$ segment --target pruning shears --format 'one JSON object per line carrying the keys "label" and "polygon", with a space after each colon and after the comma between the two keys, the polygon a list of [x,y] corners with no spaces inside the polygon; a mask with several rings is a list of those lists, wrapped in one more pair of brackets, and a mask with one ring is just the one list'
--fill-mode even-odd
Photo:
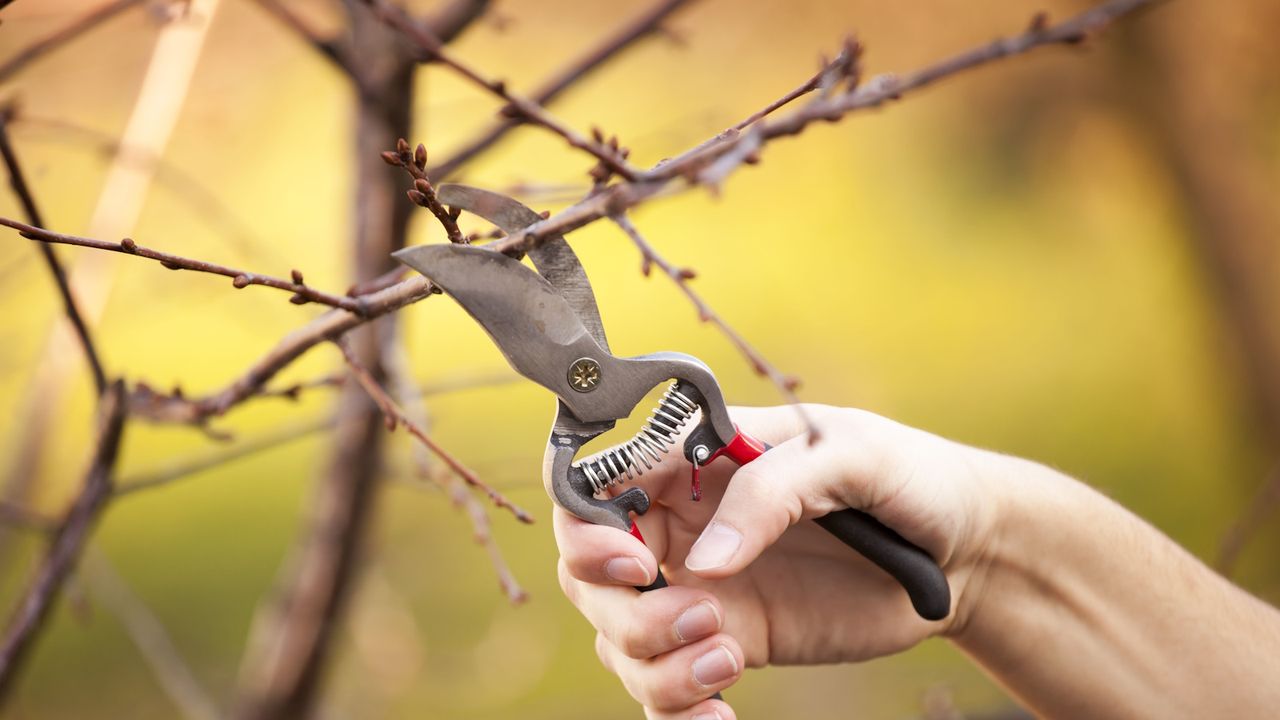
{"label": "pruning shears", "polygon": [[[611,496],[610,487],[636,477],[660,463],[688,424],[697,420],[684,439],[683,455],[692,465],[692,499],[699,499],[698,471],[721,456],[742,466],[769,451],[769,446],[737,428],[730,419],[721,389],[709,367],[695,357],[674,351],[623,358],[611,355],[591,285],[577,256],[561,236],[544,239],[527,253],[537,272],[512,257],[479,246],[444,244],[416,246],[393,253],[397,260],[420,272],[459,303],[486,331],[516,371],[553,392],[559,400],[543,465],[543,482],[554,503],[587,522],[615,527],[644,540],[632,516],[641,516],[651,507],[648,493],[636,486]],[[905,589],[917,614],[928,620],[942,620],[950,611],[950,590],[944,573],[928,554],[864,512],[848,508],[817,519],[818,524],[895,578]],[[438,188],[441,203],[483,217],[510,235],[540,221],[542,216],[509,197],[477,188],[451,184]],[[653,387],[672,381],[649,420],[631,440],[576,461],[579,449],[626,418]],[[647,591],[667,586],[660,571],[654,583],[638,590]]]}

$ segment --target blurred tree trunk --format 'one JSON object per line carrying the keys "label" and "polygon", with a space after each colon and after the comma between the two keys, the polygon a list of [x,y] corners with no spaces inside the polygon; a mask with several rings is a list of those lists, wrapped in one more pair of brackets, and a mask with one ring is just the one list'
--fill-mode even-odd
{"label": "blurred tree trunk", "polygon": [[1222,69],[1191,68],[1205,59],[1189,49],[1184,32],[1158,22],[1129,27],[1137,51],[1117,64],[1118,97],[1128,98],[1130,110],[1158,155],[1161,165],[1171,169],[1179,194],[1176,199],[1186,215],[1190,234],[1212,292],[1216,295],[1230,352],[1241,368],[1262,444],[1270,456],[1280,451],[1280,305],[1280,207],[1259,132],[1253,94],[1225,86]]}
{"label": "blurred tree trunk", "polygon": [[[351,592],[379,481],[384,432],[382,415],[358,383],[345,383],[340,393],[330,456],[315,487],[299,542],[280,576],[277,595],[258,611],[242,671],[238,716],[242,718],[293,718],[311,716],[335,631]],[[355,69],[352,79],[357,104],[353,148],[355,155],[353,262],[356,283],[371,280],[393,268],[390,252],[403,246],[411,204],[402,197],[399,174],[380,159],[381,152],[395,147],[398,139],[410,135],[415,58],[407,46],[356,0],[344,2],[350,17],[350,41],[344,44]],[[393,315],[367,325],[346,337],[356,357],[382,383],[384,349],[395,340]]]}

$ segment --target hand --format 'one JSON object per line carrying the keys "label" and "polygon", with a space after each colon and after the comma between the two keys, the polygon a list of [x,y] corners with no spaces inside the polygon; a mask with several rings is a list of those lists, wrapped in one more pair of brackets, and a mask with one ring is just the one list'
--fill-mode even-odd
{"label": "hand", "polygon": [[[566,595],[598,630],[597,650],[606,667],[616,673],[651,718],[735,718],[727,703],[707,698],[736,681],[745,666],[856,661],[896,652],[962,625],[971,602],[965,591],[994,530],[999,495],[986,485],[984,468],[1003,459],[861,411],[823,406],[807,406],[824,437],[811,447],[793,408],[733,408],[730,415],[742,429],[776,447],[740,470],[724,459],[703,470],[704,500],[694,503],[689,496],[690,467],[675,453],[633,483],[649,492],[654,505],[639,523],[649,547],[617,529],[588,524],[556,507],[554,525],[561,556],[560,579]],[[808,520],[848,507],[867,511],[936,558],[952,586],[953,610],[947,620],[930,623],[916,616],[903,589],[889,576]],[[633,588],[653,581],[660,563],[672,587],[641,594]]]}

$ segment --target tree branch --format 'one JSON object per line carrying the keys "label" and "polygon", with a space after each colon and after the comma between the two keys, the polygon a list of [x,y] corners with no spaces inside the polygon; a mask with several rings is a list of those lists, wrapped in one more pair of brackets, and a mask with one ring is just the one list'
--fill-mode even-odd
{"label": "tree branch", "polygon": [[256,4],[295,34],[345,74],[349,75],[353,74],[353,68],[348,54],[339,42],[332,38],[327,38],[279,0],[255,0]]}
{"label": "tree branch", "polygon": [[489,485],[436,442],[420,427],[406,416],[403,410],[378,383],[353,354],[350,348],[343,342],[337,341],[343,356],[355,379],[376,404],[386,419],[386,426],[389,431],[401,424],[414,437],[445,463],[451,470],[468,484],[486,494],[496,507],[507,509],[517,519],[526,524],[535,521],[529,513],[509,501],[505,496]]}
{"label": "tree branch", "polygon": [[487,79],[474,69],[455,58],[429,29],[417,23],[402,9],[385,0],[362,0],[385,22],[396,30],[434,61],[444,65],[472,83],[507,102],[502,112],[510,117],[520,118],[547,129],[563,138],[570,146],[589,153],[612,172],[628,179],[634,178],[638,171],[626,162],[626,151],[616,149],[598,139],[586,138],[552,115],[537,103],[511,92],[503,81]]}
{"label": "tree branch", "polygon": [[111,494],[113,471],[124,429],[126,413],[125,389],[122,381],[116,380],[103,395],[100,410],[102,419],[95,452],[79,494],[55,532],[46,555],[10,621],[0,648],[0,704],[11,695],[17,673],[50,613],[52,607],[77,561],[92,528]]}
{"label": "tree branch", "polygon": [[648,277],[653,265],[657,265],[677,286],[695,307],[701,321],[710,323],[719,329],[748,361],[757,374],[770,380],[795,409],[806,426],[810,442],[816,442],[820,436],[819,430],[795,394],[800,382],[793,376],[784,375],[738,332],[734,329],[693,290],[689,282],[696,274],[688,268],[678,268],[661,256],[639,232],[629,218],[620,214],[611,218],[634,243],[642,254],[642,272]]}
{"label": "tree branch", "polygon": [[5,82],[32,62],[49,53],[60,48],[130,7],[141,4],[144,0],[114,0],[91,10],[59,29],[22,49],[0,65],[0,82]]}
{"label": "tree branch", "polygon": [[[663,21],[692,0],[662,0],[647,11],[633,19],[601,43],[543,82],[529,97],[532,102],[545,107],[571,87],[629,47],[657,30]],[[428,175],[442,181],[456,173],[461,167],[498,142],[510,131],[524,124],[524,120],[508,117],[497,122],[465,144],[442,162],[426,171]]]}
{"label": "tree branch", "polygon": [[[414,444],[412,455],[421,480],[435,481],[449,496],[454,506],[466,512],[472,524],[474,539],[488,554],[502,590],[512,604],[524,602],[528,597],[516,579],[493,536],[487,508],[468,489],[464,480],[456,472],[441,473],[442,478],[432,471],[430,449],[423,443]],[[408,420],[423,429],[428,427],[427,407],[423,401],[424,393],[411,374],[407,355],[401,342],[386,360],[388,381]]]}
{"label": "tree branch", "polygon": [[[73,328],[81,346],[90,369],[97,394],[101,396],[106,386],[106,374],[89,329],[78,306],[66,272],[53,249],[42,242],[39,248],[46,265],[54,280],[63,304],[64,311]],[[9,172],[11,188],[20,202],[29,221],[35,225],[43,225],[44,223],[10,141],[8,129],[12,108],[0,108],[0,153]]]}
{"label": "tree branch", "polygon": [[130,238],[126,238],[118,243],[60,233],[7,218],[0,217],[0,224],[18,231],[22,237],[44,243],[54,243],[85,247],[136,256],[154,260],[170,270],[186,270],[219,275],[232,278],[232,285],[238,289],[254,284],[292,292],[291,302],[298,304],[314,302],[361,315],[365,312],[364,301],[359,297],[346,297],[324,292],[306,285],[301,272],[294,269],[290,280],[251,272],[205,261],[193,259],[156,250],[139,245]]}
{"label": "tree branch", "polygon": [[491,4],[490,0],[453,0],[425,20],[424,24],[429,30],[441,43],[448,44],[483,16]]}
{"label": "tree branch", "polygon": [[457,213],[452,212],[441,203],[426,171],[427,153],[425,146],[420,144],[412,152],[405,138],[399,138],[395,152],[389,151],[384,152],[380,155],[388,165],[404,169],[414,180],[414,188],[407,192],[407,197],[416,204],[429,210],[444,228],[451,243],[464,244],[466,241],[457,224]]}

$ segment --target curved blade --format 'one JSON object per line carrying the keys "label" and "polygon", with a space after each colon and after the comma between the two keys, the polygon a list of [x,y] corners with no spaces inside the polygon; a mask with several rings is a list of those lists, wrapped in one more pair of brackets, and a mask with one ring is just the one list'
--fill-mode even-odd
{"label": "curved blade", "polygon": [[[602,322],[590,283],[577,256],[562,236],[554,236],[543,241],[535,248],[528,251],[529,258],[544,278],[558,290],[602,349],[609,350]],[[544,219],[538,213],[509,197],[479,188],[457,184],[445,184],[438,188],[438,196],[441,202],[487,219],[509,235]]]}
{"label": "curved blade", "polygon": [[602,361],[611,356],[593,338],[579,316],[557,289],[541,276],[518,261],[496,252],[478,247],[450,244],[408,247],[393,254],[395,258],[425,275],[455,299],[487,332],[516,371],[553,391],[572,406],[579,405],[577,395],[586,399],[570,387],[566,372],[579,358],[590,357]]}

